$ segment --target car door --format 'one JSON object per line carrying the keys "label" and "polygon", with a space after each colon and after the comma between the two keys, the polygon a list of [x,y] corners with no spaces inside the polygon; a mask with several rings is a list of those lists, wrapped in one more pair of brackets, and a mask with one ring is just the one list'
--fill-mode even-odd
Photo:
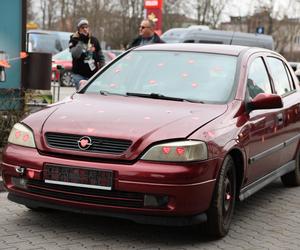
{"label": "car door", "polygon": [[[255,181],[269,173],[275,168],[278,168],[280,165],[279,161],[280,157],[278,153],[278,145],[280,145],[280,137],[278,136],[283,127],[283,123],[280,118],[282,111],[279,109],[266,109],[262,110],[254,110],[249,113],[249,120],[247,125],[248,135],[248,144],[246,147],[248,157],[247,182],[249,184]],[[258,93],[272,93],[274,92],[270,76],[267,70],[264,58],[261,56],[257,56],[252,59],[248,65],[247,82],[247,91],[246,98],[253,99]]]}
{"label": "car door", "polygon": [[279,58],[272,56],[268,56],[266,59],[267,63],[274,85],[276,93],[282,97],[283,102],[284,106],[280,114],[283,124],[283,128],[278,133],[279,139],[285,146],[281,149],[280,156],[280,165],[286,164],[294,158],[295,154],[299,141],[300,132],[299,130],[300,108],[299,104],[300,98],[299,93],[296,87],[295,82],[288,67],[284,61]]}

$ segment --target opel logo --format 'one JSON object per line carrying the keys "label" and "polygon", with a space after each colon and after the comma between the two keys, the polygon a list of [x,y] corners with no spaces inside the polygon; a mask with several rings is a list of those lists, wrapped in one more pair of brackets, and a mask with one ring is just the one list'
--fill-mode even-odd
{"label": "opel logo", "polygon": [[78,141],[78,145],[81,150],[85,150],[89,148],[90,148],[91,144],[92,146],[92,141],[90,137],[86,136],[81,137]]}

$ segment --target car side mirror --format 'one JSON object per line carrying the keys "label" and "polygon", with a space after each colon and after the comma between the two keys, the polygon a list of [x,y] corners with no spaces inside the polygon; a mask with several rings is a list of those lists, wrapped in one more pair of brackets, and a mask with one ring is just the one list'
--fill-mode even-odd
{"label": "car side mirror", "polygon": [[5,68],[1,66],[0,67],[0,82],[5,82],[6,81],[6,77]]}
{"label": "car side mirror", "polygon": [[282,108],[283,106],[282,98],[279,95],[275,94],[259,93],[261,94],[256,95],[247,105],[247,109],[249,112],[253,110],[264,109],[271,109]]}

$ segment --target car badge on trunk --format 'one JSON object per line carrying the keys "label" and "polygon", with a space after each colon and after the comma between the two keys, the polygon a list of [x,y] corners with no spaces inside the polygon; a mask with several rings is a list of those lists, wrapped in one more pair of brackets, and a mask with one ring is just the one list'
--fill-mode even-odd
{"label": "car badge on trunk", "polygon": [[81,150],[85,150],[89,148],[90,148],[91,144],[92,146],[92,141],[90,137],[86,136],[81,137],[78,141],[78,145]]}

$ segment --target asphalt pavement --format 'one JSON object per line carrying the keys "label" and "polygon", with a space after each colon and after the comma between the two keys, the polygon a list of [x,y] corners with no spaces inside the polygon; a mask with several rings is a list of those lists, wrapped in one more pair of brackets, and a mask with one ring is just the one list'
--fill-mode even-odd
{"label": "asphalt pavement", "polygon": [[187,227],[183,228],[142,225],[124,220],[47,210],[40,212],[33,211],[23,206],[11,202],[6,199],[7,192],[0,193],[0,249],[19,249],[23,250],[32,249],[67,250],[97,249],[114,250],[130,249],[135,250],[194,250],[198,249],[227,250],[259,250],[263,249],[278,250],[300,250],[300,187],[294,188],[284,188],[279,179],[243,202],[238,202],[229,234],[224,238],[217,240],[206,238],[204,225],[197,227]]}
{"label": "asphalt pavement", "polygon": [[[300,187],[286,188],[277,180],[244,201],[237,203],[230,232],[226,237],[218,240],[209,239],[205,235],[205,226],[180,228],[144,225],[137,224],[129,221],[117,219],[77,214],[51,210],[37,212],[7,200],[7,192],[1,190],[1,176],[0,179],[0,249],[12,250],[16,249],[27,250],[39,249],[60,250],[102,249],[117,250],[128,249],[137,250],[189,250],[204,249],[220,250],[259,250],[263,249],[278,250],[300,250]],[[74,92],[74,88],[61,88],[60,100]]]}

